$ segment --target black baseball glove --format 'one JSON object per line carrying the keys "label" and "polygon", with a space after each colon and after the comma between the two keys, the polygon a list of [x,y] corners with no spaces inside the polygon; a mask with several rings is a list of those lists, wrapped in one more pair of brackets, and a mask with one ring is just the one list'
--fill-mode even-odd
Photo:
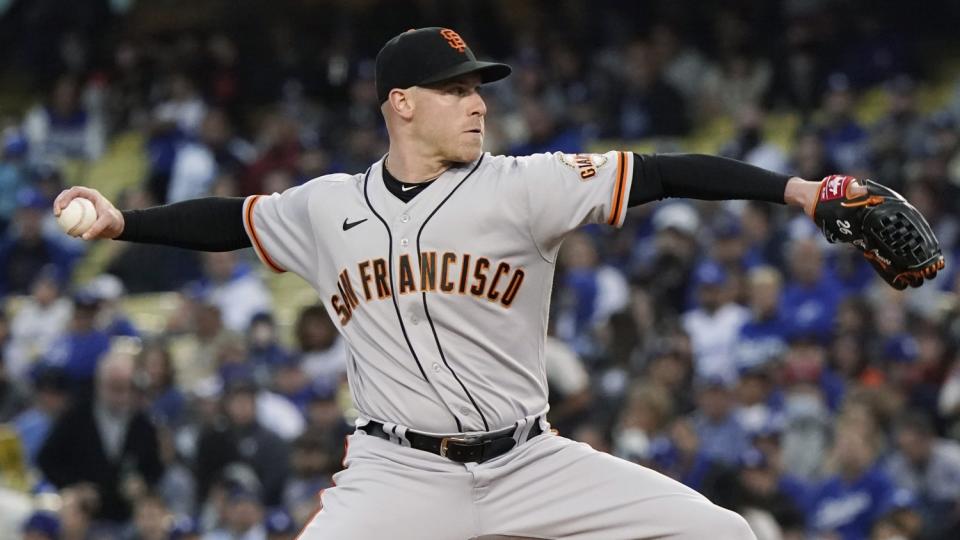
{"label": "black baseball glove", "polygon": [[945,265],[940,245],[924,216],[896,191],[869,180],[863,183],[868,193],[855,196],[847,191],[856,178],[833,174],[822,180],[812,217],[830,243],[843,242],[850,243],[859,248],[878,273],[894,288],[902,290],[908,286],[919,287],[927,280],[934,278]]}

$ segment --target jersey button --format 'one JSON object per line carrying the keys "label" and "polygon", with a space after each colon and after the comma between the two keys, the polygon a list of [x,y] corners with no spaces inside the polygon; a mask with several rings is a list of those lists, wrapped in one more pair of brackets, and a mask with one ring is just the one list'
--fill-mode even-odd
{"label": "jersey button", "polygon": [[415,325],[416,325],[419,323],[420,319],[415,315],[411,315],[410,318],[411,323]]}
{"label": "jersey button", "polygon": [[460,413],[464,416],[469,416],[471,413],[471,409],[468,409],[470,408],[464,406],[460,409]]}
{"label": "jersey button", "polygon": [[407,247],[409,243],[408,239],[404,238],[400,240],[400,243],[401,247]]}
{"label": "jersey button", "polygon": [[433,363],[432,366],[433,371],[439,373],[441,369],[441,366],[437,363]]}
{"label": "jersey button", "polygon": [[406,223],[410,221],[410,216],[406,214],[404,214],[400,216],[400,218],[401,222]]}

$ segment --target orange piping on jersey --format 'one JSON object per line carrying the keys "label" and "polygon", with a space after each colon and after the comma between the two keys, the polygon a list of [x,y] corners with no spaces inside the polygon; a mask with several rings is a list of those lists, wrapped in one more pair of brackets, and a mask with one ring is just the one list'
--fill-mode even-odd
{"label": "orange piping on jersey", "polygon": [[623,152],[617,152],[618,157],[617,162],[616,183],[612,194],[610,215],[607,221],[609,225],[617,226],[619,222],[623,204],[623,193],[625,185],[626,169],[625,157]]}
{"label": "orange piping on jersey", "polygon": [[251,240],[256,252],[262,261],[273,271],[277,273],[284,273],[286,270],[276,264],[263,247],[256,232],[253,219],[253,207],[262,195],[254,195],[251,199],[247,207],[244,217]]}

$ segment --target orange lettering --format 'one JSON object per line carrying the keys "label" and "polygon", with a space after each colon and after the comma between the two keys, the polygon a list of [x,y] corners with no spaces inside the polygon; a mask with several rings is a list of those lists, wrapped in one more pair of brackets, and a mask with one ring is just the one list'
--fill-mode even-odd
{"label": "orange lettering", "polygon": [[400,294],[407,294],[411,292],[416,292],[415,282],[413,277],[409,254],[403,254],[399,260],[399,290]]}
{"label": "orange lettering", "polygon": [[467,46],[464,40],[454,30],[443,28],[440,33],[442,37],[446,40],[451,47],[462,53],[464,52]]}

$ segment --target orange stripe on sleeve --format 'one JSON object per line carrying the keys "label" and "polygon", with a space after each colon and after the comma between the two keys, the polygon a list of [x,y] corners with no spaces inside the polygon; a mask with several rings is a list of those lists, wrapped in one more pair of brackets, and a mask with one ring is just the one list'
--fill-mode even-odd
{"label": "orange stripe on sleeve", "polygon": [[626,162],[626,158],[623,152],[617,152],[617,163],[616,182],[612,193],[610,214],[607,223],[614,226],[619,224],[621,214],[624,203],[624,193],[626,174],[627,169]]}
{"label": "orange stripe on sleeve", "polygon": [[255,195],[250,200],[245,210],[244,219],[248,234],[251,240],[255,251],[260,259],[273,271],[277,273],[282,273],[286,271],[275,262],[269,255],[263,247],[258,236],[254,225],[253,214],[253,207],[262,195]]}

